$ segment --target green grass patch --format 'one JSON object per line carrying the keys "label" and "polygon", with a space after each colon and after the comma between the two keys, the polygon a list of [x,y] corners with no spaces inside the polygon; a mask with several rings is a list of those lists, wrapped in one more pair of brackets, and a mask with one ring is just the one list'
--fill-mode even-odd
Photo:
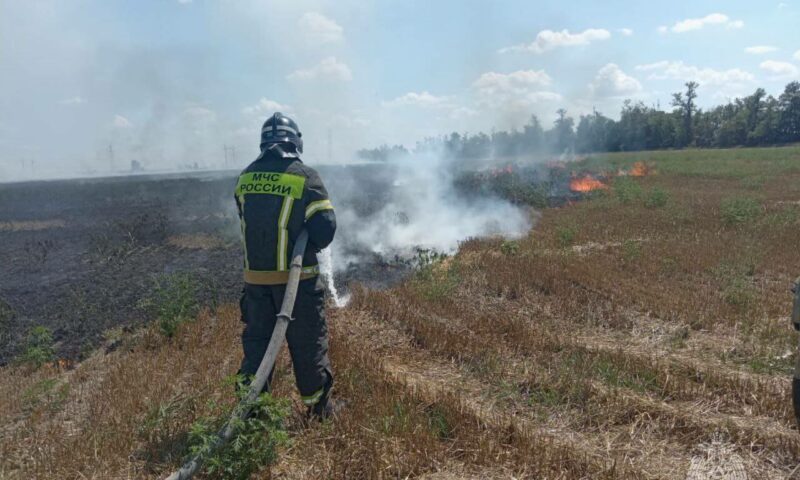
{"label": "green grass patch", "polygon": [[616,197],[619,202],[626,205],[632,204],[642,197],[643,191],[641,185],[634,178],[628,177],[617,177],[613,183],[613,190]]}
{"label": "green grass patch", "polygon": [[501,253],[507,256],[512,256],[517,254],[519,250],[519,243],[516,241],[510,240],[506,240],[501,243],[500,248]]}
{"label": "green grass patch", "polygon": [[455,257],[446,263],[447,255],[432,250],[417,249],[416,272],[412,281],[412,285],[416,291],[426,299],[432,301],[448,297],[455,291],[462,282],[461,268]]}
{"label": "green grass patch", "polygon": [[671,175],[720,179],[738,179],[747,183],[749,179],[756,179],[755,183],[784,174],[800,172],[800,146],[787,146],[774,148],[695,149],[610,153],[592,155],[579,163],[582,169],[598,172],[628,169],[636,162],[644,162],[655,167],[657,172]]}
{"label": "green grass patch", "polygon": [[657,187],[649,191],[646,196],[644,203],[645,207],[653,209],[665,207],[669,202],[669,194],[664,190]]}
{"label": "green grass patch", "polygon": [[24,349],[18,360],[23,363],[28,364],[38,369],[46,363],[54,361],[55,357],[54,341],[50,329],[43,326],[36,326],[30,330],[27,337]]}
{"label": "green grass patch", "polygon": [[762,212],[762,205],[756,200],[749,197],[737,197],[724,200],[721,204],[720,209],[721,215],[724,223],[728,225],[740,225],[752,223]]}
{"label": "green grass patch", "polygon": [[198,285],[194,277],[187,273],[173,273],[161,275],[156,278],[149,297],[141,305],[151,312],[156,316],[160,330],[166,337],[173,337],[181,323],[194,320],[199,310],[199,304],[197,300]]}
{"label": "green grass patch", "polygon": [[562,247],[568,247],[573,245],[577,236],[577,227],[571,225],[559,226],[555,231],[556,237],[558,244]]}

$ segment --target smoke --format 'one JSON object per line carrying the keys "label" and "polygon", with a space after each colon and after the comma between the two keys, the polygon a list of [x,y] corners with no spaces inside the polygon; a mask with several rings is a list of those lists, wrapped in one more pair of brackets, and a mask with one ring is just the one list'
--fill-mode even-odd
{"label": "smoke", "polygon": [[[413,155],[396,160],[386,167],[384,174],[391,172],[389,176],[375,182],[384,186],[385,191],[379,194],[360,188],[357,182],[346,187],[350,192],[341,192],[342,182],[333,182],[330,195],[335,199],[345,196],[344,207],[337,205],[338,237],[333,246],[334,269],[341,270],[352,263],[362,261],[364,253],[376,254],[385,259],[414,256],[417,249],[427,249],[445,253],[455,253],[460,242],[469,238],[497,235],[505,237],[520,237],[532,227],[529,212],[502,199],[457,191],[453,182],[459,171],[459,165],[441,155],[427,153]],[[359,192],[370,210],[365,215],[363,207],[357,208]]]}

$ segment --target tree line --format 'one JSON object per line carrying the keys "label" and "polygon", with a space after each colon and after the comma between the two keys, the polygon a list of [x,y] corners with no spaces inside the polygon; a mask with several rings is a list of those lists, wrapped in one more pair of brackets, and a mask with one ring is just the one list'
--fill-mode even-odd
{"label": "tree line", "polygon": [[[585,153],[688,148],[723,148],[741,146],[764,146],[800,142],[800,81],[790,82],[777,98],[759,88],[752,94],[706,110],[698,108],[696,104],[698,83],[691,81],[685,84],[685,91],[673,94],[669,111],[628,100],[624,102],[619,120],[607,117],[597,111],[587,115],[581,115],[577,123],[561,108],[552,128],[545,130],[535,115],[520,129],[472,134],[451,133],[442,137],[430,137],[418,142],[412,150],[418,152],[443,150],[446,155],[456,158],[478,158],[514,156],[532,153],[559,153],[570,152]],[[411,153],[404,147],[383,145],[377,148],[358,150],[357,155],[366,160],[381,161]]]}

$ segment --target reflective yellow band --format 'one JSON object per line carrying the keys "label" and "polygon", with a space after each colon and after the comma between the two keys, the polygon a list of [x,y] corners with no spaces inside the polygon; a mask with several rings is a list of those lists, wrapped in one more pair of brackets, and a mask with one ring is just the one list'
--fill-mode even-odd
{"label": "reflective yellow band", "polygon": [[279,219],[278,229],[277,256],[277,270],[282,271],[287,270],[288,261],[288,232],[287,227],[293,206],[294,198],[290,197],[284,197]]}
{"label": "reflective yellow band", "polygon": [[307,220],[317,212],[324,210],[333,210],[333,205],[329,199],[326,199],[313,202],[308,205],[305,211],[305,219]]}
{"label": "reflective yellow band", "polygon": [[294,198],[298,199],[302,198],[303,191],[305,183],[305,178],[301,176],[292,174],[272,172],[252,172],[242,174],[239,178],[235,193],[240,196],[247,194],[268,194]]}
{"label": "reflective yellow band", "polygon": [[243,194],[240,198],[240,206],[241,210],[240,215],[241,239],[243,247],[244,255],[244,268],[249,270],[249,265],[247,245],[246,240],[246,224],[244,210],[245,212],[245,197]]}
{"label": "reflective yellow band", "polygon": [[313,394],[306,396],[301,396],[303,403],[307,406],[313,406],[319,402],[324,392],[324,387]]}
{"label": "reflective yellow band", "polygon": [[[246,269],[244,272],[244,279],[246,283],[254,285],[277,285],[286,284],[288,281],[289,271],[258,271]],[[302,268],[300,280],[304,280],[316,277],[319,273],[319,265],[307,267]]]}

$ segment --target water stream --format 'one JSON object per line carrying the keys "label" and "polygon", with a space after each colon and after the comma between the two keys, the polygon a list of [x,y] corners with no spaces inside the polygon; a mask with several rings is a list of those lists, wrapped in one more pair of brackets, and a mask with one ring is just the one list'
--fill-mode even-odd
{"label": "water stream", "polygon": [[330,248],[327,248],[320,251],[319,258],[321,273],[325,279],[328,291],[336,307],[339,308],[346,306],[349,301],[349,295],[340,296],[335,284],[334,278],[333,257]]}

